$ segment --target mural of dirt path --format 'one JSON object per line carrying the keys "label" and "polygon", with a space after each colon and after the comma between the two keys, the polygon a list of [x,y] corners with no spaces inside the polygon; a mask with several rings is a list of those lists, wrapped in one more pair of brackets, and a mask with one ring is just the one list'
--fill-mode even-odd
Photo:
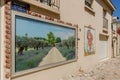
{"label": "mural of dirt path", "polygon": [[40,66],[44,65],[58,62],[63,61],[67,60],[65,59],[67,58],[63,57],[59,50],[55,47],[53,47],[43,59],[42,62],[40,62],[38,66]]}

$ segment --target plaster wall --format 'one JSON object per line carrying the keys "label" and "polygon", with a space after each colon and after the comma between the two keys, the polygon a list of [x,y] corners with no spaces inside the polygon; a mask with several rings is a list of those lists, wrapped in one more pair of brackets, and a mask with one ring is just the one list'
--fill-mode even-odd
{"label": "plaster wall", "polygon": [[[100,4],[99,1],[94,0],[92,6],[94,15],[90,14],[90,12],[86,11],[85,8],[84,0],[60,0],[60,19],[64,21],[73,23],[74,24],[78,24],[79,29],[78,30],[78,38],[80,38],[80,40],[78,40],[78,60],[75,62],[74,62],[67,64],[63,65],[48,69],[40,71],[30,74],[29,74],[22,76],[10,79],[13,80],[39,80],[37,79],[44,80],[59,80],[65,76],[72,75],[70,74],[78,72],[80,68],[86,72],[86,71],[90,71],[93,67],[96,64],[101,61],[99,58],[98,52],[99,50],[99,44],[98,46],[99,40],[99,35],[101,34],[108,37],[108,53],[105,54],[109,54],[108,55],[106,59],[110,58],[111,56],[112,51],[111,44],[111,13],[109,9],[107,7],[108,12],[106,16],[106,17],[108,20],[108,33],[103,33],[103,6],[105,6]],[[90,25],[94,28],[96,32],[95,37],[96,35],[96,43],[95,41],[96,50],[95,55],[85,56],[84,55],[84,27]],[[1,56],[5,56],[4,53],[4,48],[3,49],[2,47],[4,47],[4,32],[5,32],[4,25],[4,6],[2,6],[1,11],[2,15],[1,17],[1,21],[3,21],[1,25],[1,51]],[[4,76],[4,57],[1,57],[1,73],[2,75],[0,76]],[[5,80],[4,77],[1,77],[1,80]],[[38,11],[38,9],[34,8],[35,10],[33,11]],[[51,14],[52,16],[54,15],[52,14]],[[55,14],[54,16],[56,16]]]}

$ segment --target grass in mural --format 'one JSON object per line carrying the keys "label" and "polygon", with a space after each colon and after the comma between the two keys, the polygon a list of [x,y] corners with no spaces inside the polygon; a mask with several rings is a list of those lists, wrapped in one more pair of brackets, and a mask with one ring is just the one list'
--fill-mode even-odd
{"label": "grass in mural", "polygon": [[[63,61],[70,60],[75,58],[75,38],[72,36],[71,36],[67,39],[63,40],[62,41],[60,37],[55,38],[54,34],[51,32],[49,32],[48,35],[48,39],[37,37],[28,37],[28,36],[26,33],[25,36],[16,36],[16,63],[15,61],[16,67],[16,72],[23,70],[25,70],[37,67],[37,66],[41,66],[49,64]],[[50,61],[51,58],[54,58],[55,61]]]}
{"label": "grass in mural", "polygon": [[71,48],[63,47],[57,47],[57,48],[67,60],[70,60],[75,58],[75,48]]}
{"label": "grass in mural", "polygon": [[46,56],[48,52],[51,48],[52,47],[48,47],[44,49],[40,49],[36,51],[37,50],[31,49],[27,51],[24,51],[22,56],[19,56],[16,52],[16,72],[19,71],[33,68],[38,66],[38,65],[42,60],[45,56],[45,54]]}
{"label": "grass in mural", "polygon": [[[70,60],[75,58],[75,37],[71,36],[67,39],[62,40],[60,37],[55,37],[53,33],[51,32],[50,32],[46,35],[48,36],[47,40],[46,38],[36,37],[28,37],[28,36],[26,33],[25,36],[16,36],[16,63],[15,61],[16,67],[16,72],[23,70],[25,70],[37,67],[38,66],[48,65],[49,64],[63,61]],[[52,60],[50,59],[54,59],[54,61]]]}

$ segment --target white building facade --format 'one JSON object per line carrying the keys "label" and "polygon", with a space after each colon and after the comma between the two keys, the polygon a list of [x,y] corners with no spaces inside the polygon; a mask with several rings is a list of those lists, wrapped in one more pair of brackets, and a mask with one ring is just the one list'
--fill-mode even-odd
{"label": "white building facade", "polygon": [[[110,0],[18,0],[16,4],[12,3],[12,0],[0,0],[0,51],[0,79],[3,80],[39,80],[37,79],[46,80],[59,80],[65,76],[71,75],[72,73],[76,73],[82,70],[85,72],[90,71],[97,63],[113,57],[112,46],[112,38],[111,34],[112,34],[111,28],[112,18],[112,13],[115,9],[113,5]],[[62,26],[69,26],[73,27],[75,29],[76,33],[75,32],[76,40],[75,38],[76,42],[75,41],[76,47],[75,46],[76,52],[76,56],[75,60],[61,63],[56,65],[51,65],[47,67],[40,67],[28,70],[18,72],[14,72],[15,66],[15,55],[13,47],[15,47],[15,44],[13,44],[15,40],[14,29],[16,24],[15,23],[15,17],[16,15],[32,19],[38,20],[49,23],[56,24]],[[93,29],[94,43],[94,54],[91,53],[87,55],[85,53],[86,34],[85,29],[87,28],[91,30],[92,31]],[[17,6],[17,8],[13,8],[13,6]]]}
{"label": "white building facade", "polygon": [[112,28],[112,35],[113,39],[112,37],[113,50],[113,55],[114,53],[113,57],[116,57],[120,55],[120,37],[119,33],[118,35],[119,31],[120,24],[118,20],[119,20],[119,17],[113,17]]}

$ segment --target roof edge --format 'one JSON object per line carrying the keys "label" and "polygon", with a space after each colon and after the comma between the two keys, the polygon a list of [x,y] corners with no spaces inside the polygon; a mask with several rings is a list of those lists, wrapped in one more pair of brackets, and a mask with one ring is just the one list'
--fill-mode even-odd
{"label": "roof edge", "polygon": [[104,2],[108,5],[106,6],[110,6],[109,7],[113,12],[116,8],[111,1],[112,0],[103,0],[103,2]]}

